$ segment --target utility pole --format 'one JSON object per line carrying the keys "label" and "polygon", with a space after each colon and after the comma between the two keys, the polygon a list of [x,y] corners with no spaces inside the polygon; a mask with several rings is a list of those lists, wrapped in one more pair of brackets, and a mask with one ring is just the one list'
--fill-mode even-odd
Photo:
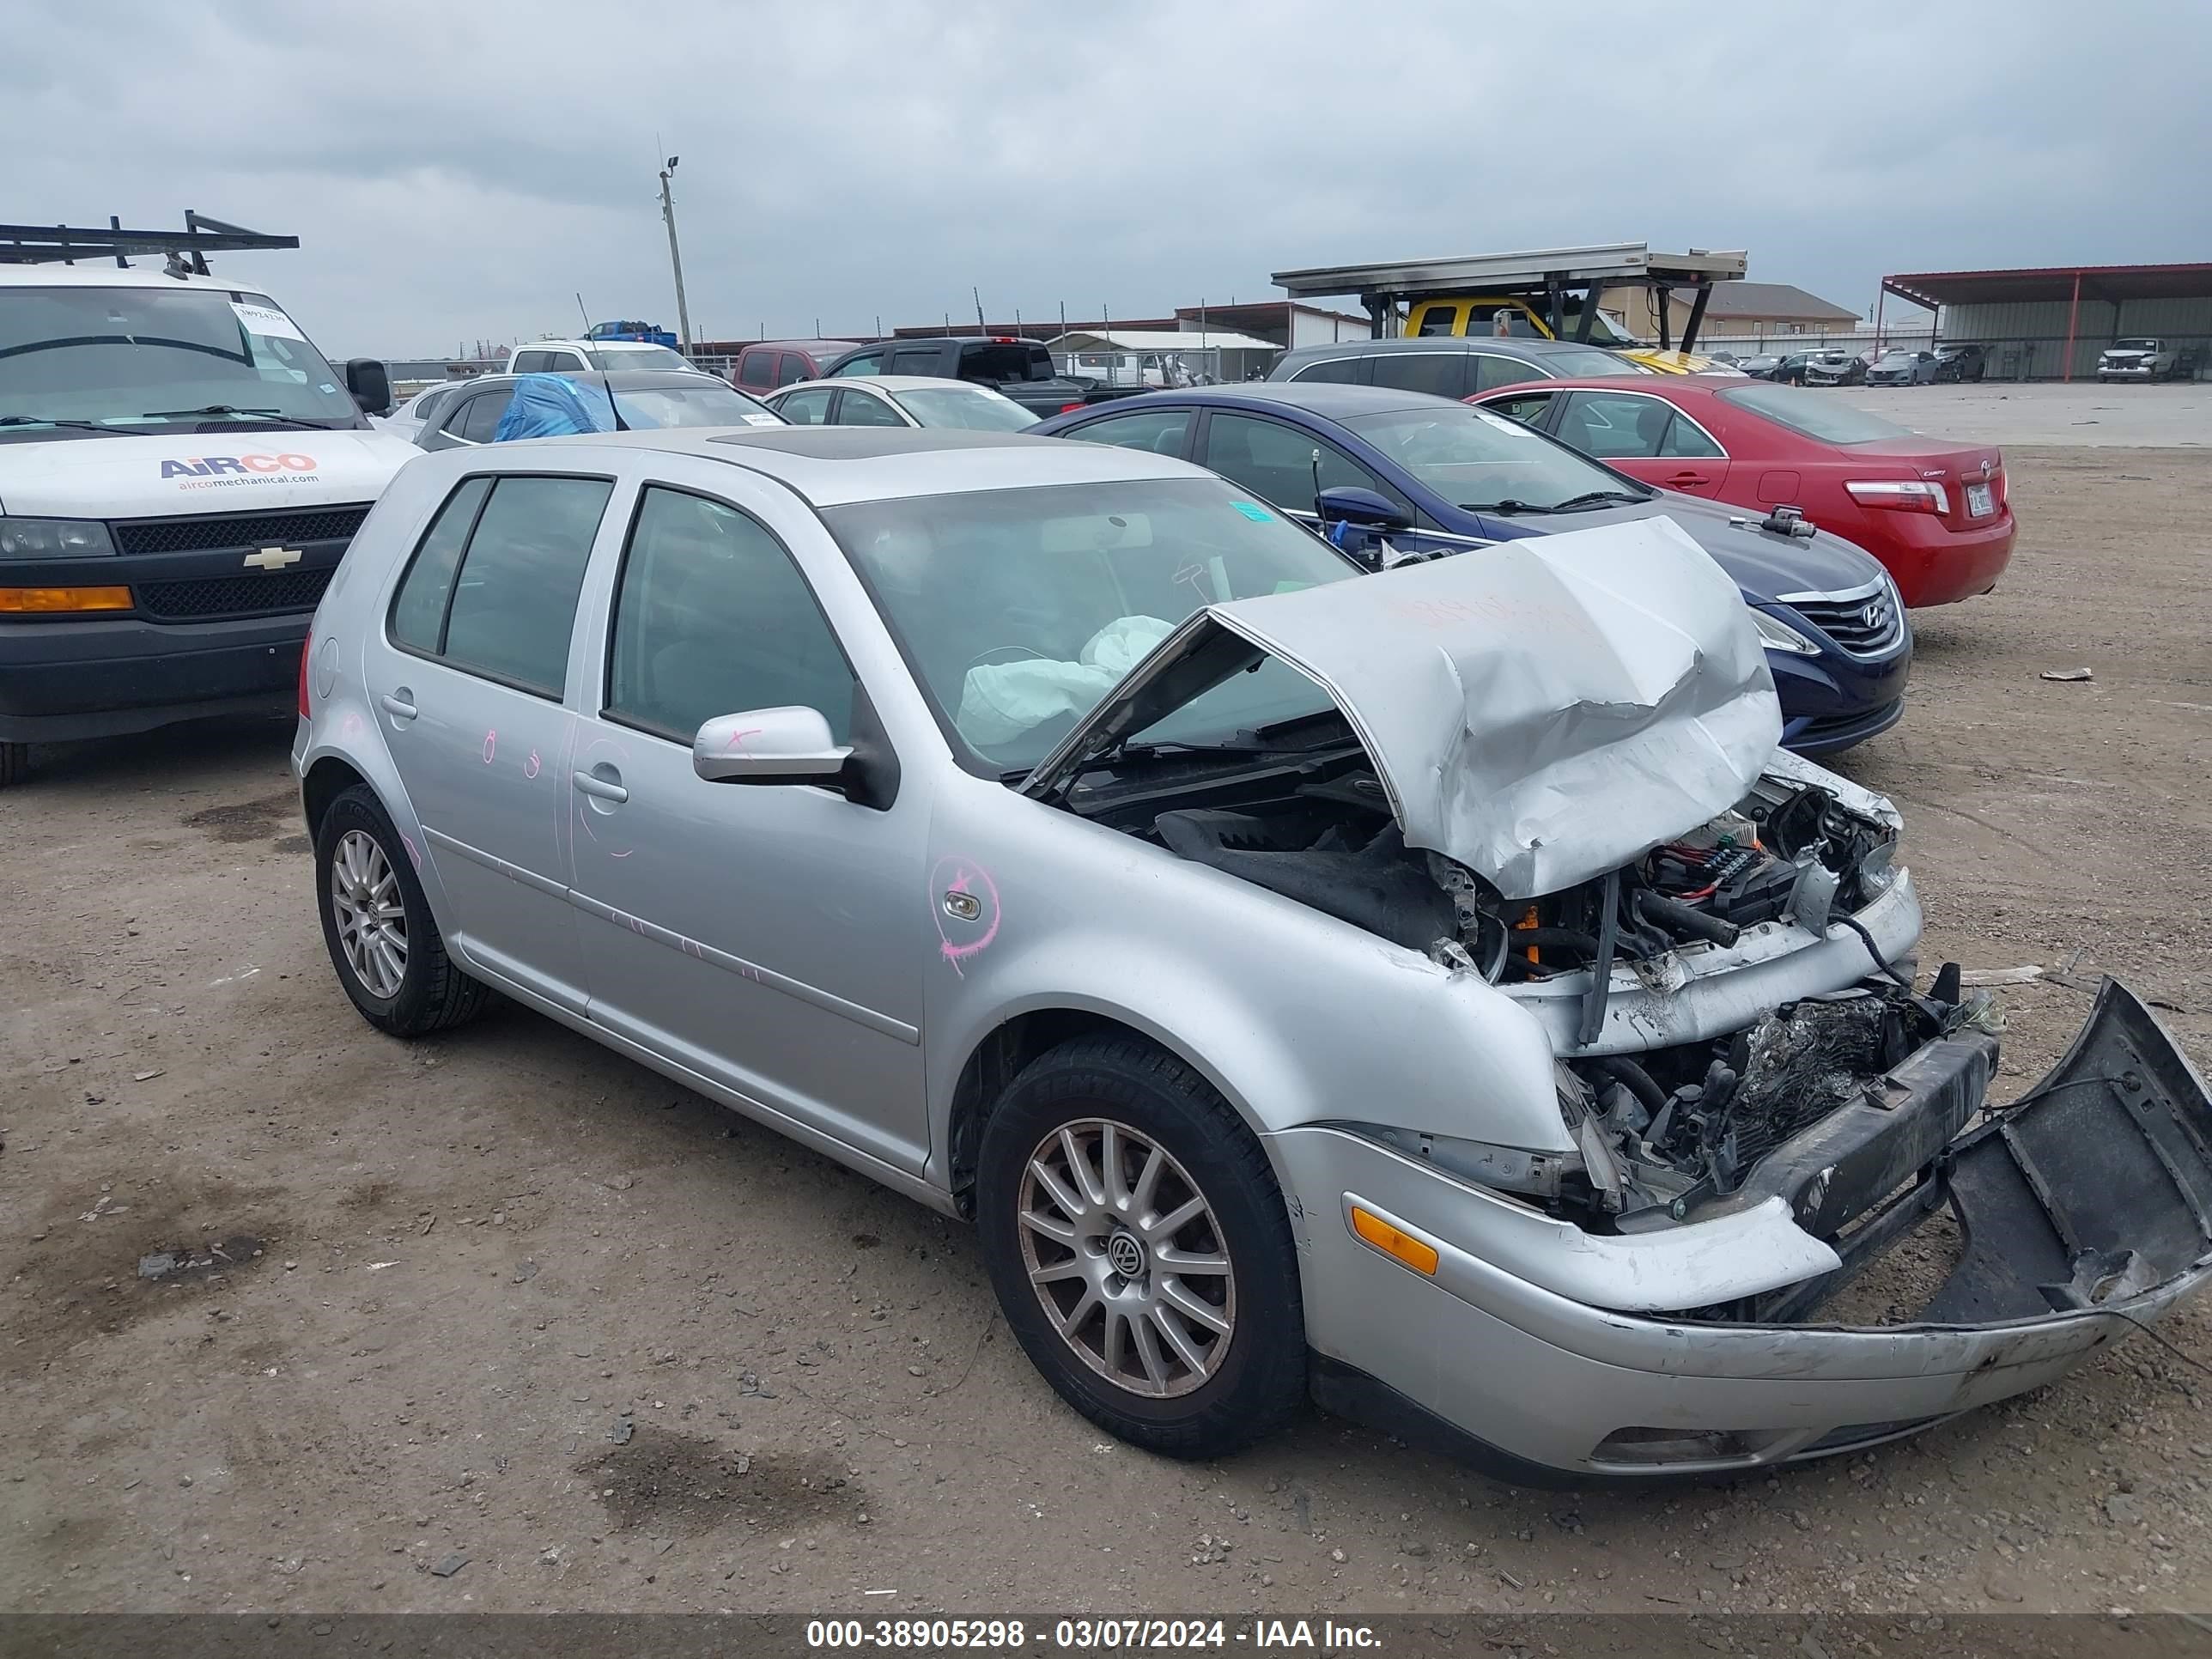
{"label": "utility pole", "polygon": [[687,356],[692,343],[671,185],[672,175],[681,158],[671,155],[659,174],[663,214],[667,230],[679,320],[679,339]]}

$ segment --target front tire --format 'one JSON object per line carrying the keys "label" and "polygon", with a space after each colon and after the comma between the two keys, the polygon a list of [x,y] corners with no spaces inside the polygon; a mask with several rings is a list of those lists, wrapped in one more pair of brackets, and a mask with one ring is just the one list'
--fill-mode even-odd
{"label": "front tire", "polygon": [[316,862],[319,907],[327,949],[341,984],[362,1016],[375,1028],[397,1036],[413,1037],[450,1028],[476,1016],[490,995],[489,988],[461,971],[447,955],[404,842],[372,791],[363,784],[343,792],[325,811],[317,835]]}
{"label": "front tire", "polygon": [[1109,1433],[1150,1450],[1180,1458],[1218,1457],[1273,1432],[1290,1419],[1305,1391],[1306,1351],[1295,1246],[1283,1197],[1256,1139],[1218,1092],[1190,1066],[1131,1036],[1075,1039],[1035,1060],[1011,1085],[985,1125],[977,1170],[978,1218],[985,1259],[1009,1328],[1038,1370],[1068,1403]]}

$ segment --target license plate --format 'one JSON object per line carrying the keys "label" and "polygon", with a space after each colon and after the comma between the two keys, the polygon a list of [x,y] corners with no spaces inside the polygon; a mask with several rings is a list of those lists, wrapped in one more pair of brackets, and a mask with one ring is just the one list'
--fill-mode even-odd
{"label": "license plate", "polygon": [[1966,496],[1968,515],[1973,517],[1989,516],[1994,513],[1993,485],[1984,483],[1966,485]]}

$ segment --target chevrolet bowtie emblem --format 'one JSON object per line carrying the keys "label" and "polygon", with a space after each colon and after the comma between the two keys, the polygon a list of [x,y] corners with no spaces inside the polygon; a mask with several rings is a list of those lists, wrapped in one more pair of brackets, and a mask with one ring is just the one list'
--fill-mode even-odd
{"label": "chevrolet bowtie emblem", "polygon": [[265,571],[273,572],[299,562],[303,556],[301,550],[268,547],[246,556],[242,562],[248,567],[257,567]]}

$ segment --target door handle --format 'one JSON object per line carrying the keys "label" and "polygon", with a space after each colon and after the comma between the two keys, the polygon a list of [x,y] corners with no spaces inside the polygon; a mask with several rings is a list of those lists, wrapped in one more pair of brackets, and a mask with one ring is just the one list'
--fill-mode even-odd
{"label": "door handle", "polygon": [[1672,475],[1668,481],[1673,484],[1681,484],[1701,483],[1709,481],[1709,475],[1699,472],[1685,471]]}
{"label": "door handle", "polygon": [[[593,772],[577,770],[572,773],[572,781],[577,790],[587,795],[617,804],[626,802],[628,796],[627,789],[618,782],[618,773],[610,776],[599,775]],[[613,768],[604,768],[606,772],[613,774]]]}
{"label": "door handle", "polygon": [[418,708],[411,700],[411,691],[407,688],[403,687],[393,692],[384,694],[380,698],[380,704],[386,712],[400,720],[411,720],[418,714]]}

